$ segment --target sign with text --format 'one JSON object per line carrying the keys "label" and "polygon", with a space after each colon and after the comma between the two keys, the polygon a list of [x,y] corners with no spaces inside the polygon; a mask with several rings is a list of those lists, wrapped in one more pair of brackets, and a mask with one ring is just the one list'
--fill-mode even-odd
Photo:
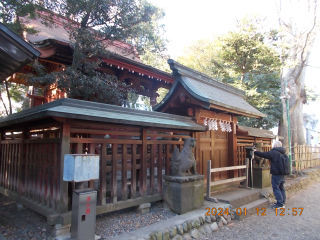
{"label": "sign with text", "polygon": [[65,181],[69,181],[80,182],[87,181],[95,179],[99,179],[99,155],[93,154],[65,154],[64,161],[64,169],[63,180]]}

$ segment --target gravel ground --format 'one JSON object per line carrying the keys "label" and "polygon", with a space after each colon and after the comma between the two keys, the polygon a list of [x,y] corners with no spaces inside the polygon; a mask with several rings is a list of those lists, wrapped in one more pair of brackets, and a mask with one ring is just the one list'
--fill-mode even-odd
{"label": "gravel ground", "polygon": [[[265,216],[257,215],[248,217],[241,221],[235,221],[216,232],[201,238],[201,240],[218,239],[235,239],[239,240],[260,239],[279,239],[283,240],[302,239],[306,239],[311,240],[320,239],[320,207],[319,203],[320,199],[320,182],[316,182],[288,199],[286,202],[286,209],[283,216],[275,215],[275,211],[270,208],[267,208]],[[301,210],[297,209],[299,213],[295,216],[292,215],[292,208],[304,208],[300,217],[299,214]]]}
{"label": "gravel ground", "polygon": [[[200,240],[215,239],[282,239],[320,239],[320,207],[319,203],[320,195],[320,181],[306,188],[288,199],[287,198],[285,216],[276,216],[274,210],[268,207],[265,216],[251,216],[241,221],[235,221],[211,235],[203,236]],[[51,227],[47,223],[46,218],[35,212],[26,208],[18,208],[16,203],[8,198],[0,194],[0,232],[9,240],[19,240],[32,239],[36,240],[51,239]],[[142,215],[135,212],[134,208],[118,211],[97,216],[96,227],[96,233],[103,239],[123,233],[167,219],[176,215],[164,207],[162,203],[153,203],[149,214]],[[304,208],[301,216],[292,216],[292,208]]]}
{"label": "gravel ground", "polygon": [[159,203],[152,203],[151,206],[150,213],[142,215],[138,213],[136,213],[135,208],[132,208],[111,213],[108,213],[97,216],[96,225],[96,234],[102,237],[100,239],[106,239],[109,237],[117,235],[122,233],[126,233],[137,229],[141,227],[147,226],[153,223],[161,221],[177,215],[166,208],[163,208],[163,203],[157,202]]}
{"label": "gravel ground", "polygon": [[[0,194],[0,231],[7,240],[22,240],[29,239],[36,240],[51,239],[51,226],[48,225],[46,218],[30,209],[22,207],[18,208],[16,202]],[[145,226],[164,220],[177,215],[166,208],[163,208],[163,204],[159,202],[151,203],[150,213],[142,215],[136,212],[134,208],[129,208],[127,209],[104,214],[97,216],[96,223],[96,234],[100,236],[103,239],[134,230]]]}

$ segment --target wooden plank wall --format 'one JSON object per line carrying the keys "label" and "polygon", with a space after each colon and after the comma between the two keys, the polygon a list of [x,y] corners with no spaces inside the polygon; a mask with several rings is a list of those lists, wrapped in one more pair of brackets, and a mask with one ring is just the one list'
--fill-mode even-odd
{"label": "wooden plank wall", "polygon": [[11,132],[3,132],[0,148],[1,159],[0,186],[36,203],[56,211],[57,206],[59,166],[58,162],[59,142],[59,129],[55,128],[37,129],[26,129],[13,135]]}

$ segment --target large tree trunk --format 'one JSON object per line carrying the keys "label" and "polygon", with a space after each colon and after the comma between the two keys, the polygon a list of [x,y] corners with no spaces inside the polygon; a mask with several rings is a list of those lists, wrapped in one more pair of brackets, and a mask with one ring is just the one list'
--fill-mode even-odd
{"label": "large tree trunk", "polygon": [[[298,80],[296,81],[297,83],[293,82],[291,86],[292,92],[290,95],[291,96],[290,101],[290,115],[291,143],[292,145],[296,144],[301,145],[305,144],[306,142],[304,131],[303,120],[303,105],[306,101],[305,84],[305,73],[306,69],[303,65],[303,68]],[[309,53],[306,60],[306,63],[309,57]]]}
{"label": "large tree trunk", "polygon": [[[283,119],[284,147],[289,147],[288,132],[288,125],[290,125],[291,145],[292,147],[296,142],[298,145],[305,144],[305,140],[303,124],[303,104],[305,101],[304,76],[304,62],[301,62],[293,68],[287,68],[282,70],[281,78],[282,96],[287,96],[284,98],[282,98],[283,114]],[[287,97],[289,96],[289,102],[289,124],[287,117]],[[287,92],[286,86],[290,89]]]}

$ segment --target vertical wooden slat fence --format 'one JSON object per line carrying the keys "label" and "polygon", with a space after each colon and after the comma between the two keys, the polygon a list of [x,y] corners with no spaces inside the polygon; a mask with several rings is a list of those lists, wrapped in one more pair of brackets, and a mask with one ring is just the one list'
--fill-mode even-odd
{"label": "vertical wooden slat fence", "polygon": [[292,161],[297,171],[298,170],[299,171],[307,168],[311,168],[315,167],[320,166],[320,147],[318,146],[299,145],[295,144],[293,148],[293,159]]}
{"label": "vertical wooden slat fence", "polygon": [[168,130],[126,126],[121,126],[106,124],[94,125],[82,122],[71,122],[71,136],[70,140],[71,152],[82,154],[85,149],[91,154],[100,154],[100,178],[95,187],[98,191],[99,199],[97,211],[98,214],[131,206],[137,205],[144,202],[148,202],[162,199],[162,174],[169,174],[170,164],[170,160],[175,145],[181,150],[184,143],[183,139],[190,137],[192,133],[189,131]]}
{"label": "vertical wooden slat fence", "polygon": [[[272,139],[266,138],[262,138],[247,136],[237,136],[237,165],[240,166],[245,164],[246,154],[245,146],[252,146],[254,142],[261,143],[262,145],[263,152],[270,151],[272,147],[271,142]],[[246,171],[241,169],[239,175],[240,176],[244,176]]]}
{"label": "vertical wooden slat fence", "polygon": [[[58,199],[56,198],[58,173],[59,166],[58,161],[57,154],[59,150],[59,137],[58,135],[53,138],[43,138],[44,134],[48,130],[48,132],[52,133],[51,129],[29,129],[14,135],[8,131],[10,134],[3,133],[0,147],[1,159],[1,168],[0,187],[7,189],[16,194],[24,198],[54,211],[56,210],[57,203]],[[28,134],[29,138],[25,139]]]}

